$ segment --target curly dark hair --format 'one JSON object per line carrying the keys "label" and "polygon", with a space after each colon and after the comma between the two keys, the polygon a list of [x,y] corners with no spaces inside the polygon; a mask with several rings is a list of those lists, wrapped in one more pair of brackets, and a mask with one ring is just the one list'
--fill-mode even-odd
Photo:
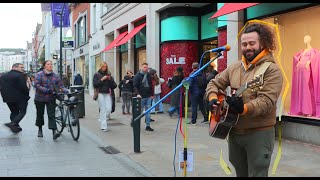
{"label": "curly dark hair", "polygon": [[254,32],[257,32],[259,36],[259,40],[261,45],[264,47],[268,48],[271,52],[272,51],[276,49],[275,38],[274,34],[271,28],[270,28],[266,25],[259,23],[252,23],[248,25],[247,25],[244,30],[242,34]]}

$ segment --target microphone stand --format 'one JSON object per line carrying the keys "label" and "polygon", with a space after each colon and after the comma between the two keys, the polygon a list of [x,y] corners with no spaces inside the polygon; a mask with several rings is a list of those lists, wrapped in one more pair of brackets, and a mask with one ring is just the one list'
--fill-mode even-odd
{"label": "microphone stand", "polygon": [[[148,113],[154,108],[161,102],[171,95],[171,94],[177,90],[182,86],[184,85],[189,87],[189,85],[191,81],[192,78],[196,77],[199,73],[200,72],[205,68],[212,62],[218,58],[222,55],[221,51],[219,51],[215,58],[212,59],[204,65],[194,73],[188,77],[183,80],[178,86],[173,89],[167,94],[151,107],[148,109],[143,113],[142,113],[134,119],[133,120],[131,123],[131,125],[136,121],[140,119],[146,114]],[[208,52],[207,50],[204,54]]]}

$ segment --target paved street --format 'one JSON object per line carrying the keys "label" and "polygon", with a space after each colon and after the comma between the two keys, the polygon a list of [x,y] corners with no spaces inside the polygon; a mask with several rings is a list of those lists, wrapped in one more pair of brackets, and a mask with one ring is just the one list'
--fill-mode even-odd
{"label": "paved street", "polygon": [[[3,124],[9,120],[9,110],[6,104],[3,103],[0,97],[0,109],[0,176],[62,176],[75,176],[79,177],[88,176],[137,176],[152,176],[149,172],[122,153],[116,154],[107,154],[98,147],[107,147],[108,145],[96,138],[95,135],[87,131],[86,128],[81,128],[80,140],[77,142],[73,140],[70,133],[65,130],[62,136],[55,141],[52,138],[52,131],[48,130],[46,114],[45,115],[44,138],[37,138],[37,128],[35,125],[35,116],[36,112],[32,97],[29,101],[28,111],[26,117],[22,120],[21,125],[23,131],[15,135]],[[31,92],[32,96],[35,92]]]}
{"label": "paved street", "polygon": [[[47,129],[47,117],[44,129],[44,138],[38,138],[35,124],[35,107],[33,103],[33,97],[29,100],[28,113],[21,123],[23,131],[15,136],[5,125],[0,125],[0,176],[122,176],[174,176],[173,160],[175,148],[174,139],[177,122],[177,116],[170,118],[167,113],[163,114],[151,115],[156,121],[150,125],[156,130],[152,132],[145,131],[144,117],[142,118],[141,129],[141,140],[140,145],[141,153],[135,153],[133,147],[133,132],[130,123],[130,116],[121,114],[121,103],[116,103],[116,112],[111,115],[111,119],[108,123],[110,132],[101,132],[98,120],[99,115],[97,102],[92,100],[92,96],[85,94],[85,117],[80,119],[81,131],[79,142],[75,142],[67,130],[55,142],[52,138],[52,132]],[[228,160],[227,141],[216,139],[208,136],[208,125],[201,124],[199,119],[196,126],[188,126],[187,143],[188,150],[193,151],[193,172],[187,172],[187,176],[201,176],[208,177],[213,176],[218,177],[235,176],[235,172]],[[275,175],[271,174],[272,166],[270,167],[270,176],[289,176],[293,177],[310,176],[320,176],[318,169],[320,162],[320,146],[289,140],[283,140],[282,149],[282,155],[278,169]],[[0,98],[0,123],[2,124],[8,121],[9,109]],[[223,153],[223,158],[230,167],[232,175],[226,175],[219,165],[219,157],[221,149]],[[184,148],[183,139],[178,130],[176,142],[176,155],[175,164],[178,165],[178,151]],[[112,146],[121,152],[117,154],[107,154],[98,147]],[[272,165],[278,148],[276,140],[272,161]],[[182,172],[178,172],[178,166],[176,166],[176,177],[184,176]],[[188,116],[192,115],[189,111]]]}

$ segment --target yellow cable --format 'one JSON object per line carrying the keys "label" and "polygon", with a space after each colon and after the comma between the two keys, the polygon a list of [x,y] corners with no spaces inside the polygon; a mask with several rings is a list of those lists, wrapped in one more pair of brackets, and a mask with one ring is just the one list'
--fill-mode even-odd
{"label": "yellow cable", "polygon": [[277,60],[279,67],[285,80],[285,88],[282,95],[281,100],[278,116],[279,118],[278,139],[278,149],[277,153],[273,166],[272,170],[272,174],[275,174],[276,171],[281,158],[282,150],[282,129],[281,122],[283,109],[285,101],[286,98],[289,90],[290,84],[290,83],[282,65],[281,60],[282,44],[281,46],[280,34],[278,24],[275,24],[262,21],[258,20],[253,20],[249,21],[245,24],[256,22],[265,24],[274,27],[277,35],[277,39],[279,47],[279,49],[276,60]]}
{"label": "yellow cable", "polygon": [[220,163],[219,161],[220,166],[228,176],[229,175],[231,174],[231,169],[230,168],[226,163],[223,158],[222,154],[222,150],[221,148],[220,155]]}
{"label": "yellow cable", "polygon": [[[188,96],[189,84],[185,85],[186,90],[185,95],[185,119],[184,132],[185,136],[184,141],[184,148],[187,149],[187,120],[188,104]],[[187,173],[187,162],[188,161],[184,160],[184,177],[186,177]]]}

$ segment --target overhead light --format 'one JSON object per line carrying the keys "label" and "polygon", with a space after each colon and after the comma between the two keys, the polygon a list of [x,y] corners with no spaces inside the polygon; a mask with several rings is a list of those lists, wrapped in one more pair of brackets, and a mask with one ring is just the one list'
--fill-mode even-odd
{"label": "overhead light", "polygon": [[186,7],[190,7],[190,4],[185,4]]}

